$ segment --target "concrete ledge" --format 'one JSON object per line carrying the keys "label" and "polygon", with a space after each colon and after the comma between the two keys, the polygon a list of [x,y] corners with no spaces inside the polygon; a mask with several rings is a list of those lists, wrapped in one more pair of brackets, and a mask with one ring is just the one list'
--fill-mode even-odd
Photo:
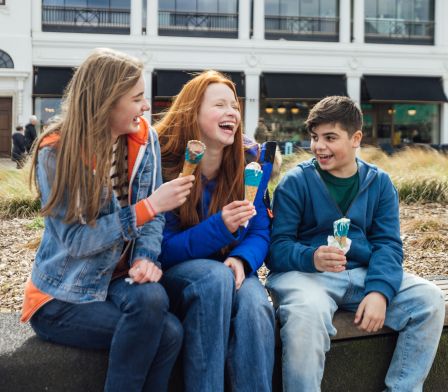
{"label": "concrete ledge", "polygon": [[[0,391],[22,392],[61,392],[95,392],[103,390],[107,364],[107,351],[81,350],[44,342],[37,338],[29,325],[19,324],[19,315],[15,313],[2,313],[0,317]],[[376,335],[360,332],[353,324],[353,313],[337,311],[333,321],[339,333],[333,339],[331,350],[327,355],[326,366],[321,391],[342,392],[358,391],[367,392],[378,392],[384,389],[383,383],[396,343],[397,333],[384,328]],[[446,314],[444,330],[435,361],[425,385],[424,390],[428,392],[444,392],[448,390],[448,313]],[[276,356],[273,385],[275,391],[281,391],[281,350],[280,339],[277,339]],[[172,377],[171,391],[179,391],[179,375]],[[448,280],[435,282],[445,290],[448,290]]]}
{"label": "concrete ledge", "polygon": [[107,364],[107,351],[84,350],[76,349],[44,342],[37,338],[29,325],[19,324],[19,314],[2,313],[0,317],[0,390],[15,392],[38,392],[42,391],[49,392],[95,392],[103,390]]}

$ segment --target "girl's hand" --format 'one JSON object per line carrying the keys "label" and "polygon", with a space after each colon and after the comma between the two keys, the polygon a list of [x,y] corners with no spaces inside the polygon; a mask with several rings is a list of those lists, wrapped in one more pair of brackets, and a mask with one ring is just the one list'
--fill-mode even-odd
{"label": "girl's hand", "polygon": [[222,218],[227,229],[232,233],[238,230],[238,228],[251,218],[252,218],[255,212],[255,208],[247,199],[242,201],[234,201],[227,205],[223,207],[222,212]]}
{"label": "girl's hand", "polygon": [[148,282],[157,282],[161,279],[162,275],[162,271],[156,264],[151,261],[147,259],[139,259],[134,262],[132,267],[129,271],[129,275],[131,279],[135,282],[140,284]]}
{"label": "girl's hand", "polygon": [[345,270],[345,266],[347,262],[343,251],[335,247],[327,246],[321,246],[314,252],[314,263],[315,267],[318,271],[335,272],[340,272]]}
{"label": "girl's hand", "polygon": [[164,183],[149,196],[148,199],[156,214],[163,212],[172,210],[180,206],[185,202],[188,195],[190,194],[194,179],[195,179],[194,175],[191,175],[183,177],[177,178],[171,181]]}
{"label": "girl's hand", "polygon": [[225,260],[224,264],[231,268],[234,274],[236,290],[238,290],[241,286],[245,278],[244,265],[242,260],[238,258],[233,257],[229,257]]}

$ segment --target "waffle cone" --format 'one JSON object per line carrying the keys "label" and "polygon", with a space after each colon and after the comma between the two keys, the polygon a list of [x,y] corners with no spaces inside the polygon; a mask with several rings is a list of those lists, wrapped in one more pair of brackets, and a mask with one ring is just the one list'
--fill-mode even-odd
{"label": "waffle cone", "polygon": [[245,199],[253,203],[255,199],[257,193],[258,187],[245,185]]}
{"label": "waffle cone", "polygon": [[346,236],[336,236],[335,238],[338,243],[343,247],[345,247],[347,238]]}
{"label": "waffle cone", "polygon": [[193,174],[197,166],[197,164],[195,163],[191,163],[187,161],[185,161],[183,167],[181,175],[181,177],[183,176],[187,176]]}

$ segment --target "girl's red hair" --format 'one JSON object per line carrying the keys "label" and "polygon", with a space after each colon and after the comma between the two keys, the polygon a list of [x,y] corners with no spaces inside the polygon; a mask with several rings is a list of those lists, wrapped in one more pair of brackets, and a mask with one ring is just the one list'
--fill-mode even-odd
{"label": "girl's red hair", "polygon": [[[238,103],[236,89],[234,83],[218,71],[209,70],[201,73],[186,83],[163,118],[155,126],[160,138],[162,163],[164,180],[168,181],[178,177],[182,170],[186,145],[189,140],[201,140],[201,136],[198,121],[198,115],[205,91],[210,84],[221,83],[227,85],[233,92]],[[221,168],[217,177],[215,190],[213,194],[208,213],[210,215],[220,211],[226,205],[235,200],[244,200],[244,158],[242,125],[241,121],[235,133],[234,143],[224,148]],[[200,206],[202,190],[201,170],[196,170],[195,175],[196,179],[191,192],[187,200],[178,210],[181,229],[184,229],[198,224],[201,220],[199,214],[201,210]]]}

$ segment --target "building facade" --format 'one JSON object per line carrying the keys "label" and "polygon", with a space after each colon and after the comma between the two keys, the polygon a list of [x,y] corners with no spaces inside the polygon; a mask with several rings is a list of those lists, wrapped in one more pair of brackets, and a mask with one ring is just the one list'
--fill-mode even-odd
{"label": "building facade", "polygon": [[395,146],[410,143],[448,144],[448,31],[448,1],[442,0],[108,0],[0,0],[0,154],[9,155],[11,131],[18,123],[25,124],[34,112],[43,124],[59,111],[63,91],[75,68],[95,47],[111,47],[141,58],[145,64],[146,94],[151,98],[154,116],[169,106],[172,98],[193,73],[205,69],[216,69],[228,74],[236,84],[243,110],[246,132],[252,136],[261,117],[275,139],[300,143],[304,145],[308,143],[303,124],[310,107],[322,97],[335,94],[348,95],[362,106],[364,114],[365,143]]}

